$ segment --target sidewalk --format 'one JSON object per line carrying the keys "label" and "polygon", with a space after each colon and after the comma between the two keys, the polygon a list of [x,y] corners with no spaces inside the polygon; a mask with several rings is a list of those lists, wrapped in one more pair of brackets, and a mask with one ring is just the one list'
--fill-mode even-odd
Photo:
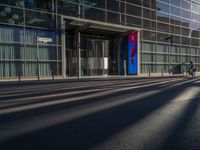
{"label": "sidewalk", "polygon": [[[163,75],[160,73],[151,73],[149,77],[149,74],[140,74],[136,76],[137,75],[116,76],[91,76],[84,76],[79,78],[77,77],[68,77],[64,78],[61,76],[49,77],[40,77],[40,78],[39,82],[37,77],[30,77],[24,78],[24,77],[20,79],[18,78],[8,78],[0,79],[0,85],[15,85],[20,83],[21,84],[37,84],[46,83],[61,82],[59,83],[66,82],[75,82],[79,81],[94,80],[112,79],[129,79],[146,78],[160,78],[177,77],[183,77],[186,75],[184,74],[177,74],[171,75],[173,74],[164,73]],[[197,73],[196,76],[200,76],[200,73]]]}

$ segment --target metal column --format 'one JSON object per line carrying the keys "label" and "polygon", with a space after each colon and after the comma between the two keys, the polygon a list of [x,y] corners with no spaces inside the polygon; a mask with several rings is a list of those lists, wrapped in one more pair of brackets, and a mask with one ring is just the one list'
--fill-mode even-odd
{"label": "metal column", "polygon": [[76,42],[77,46],[77,77],[80,78],[81,76],[81,46],[80,48],[81,40],[80,31],[78,31],[76,32],[77,44]]}
{"label": "metal column", "polygon": [[63,17],[61,17],[61,31],[62,45],[62,75],[64,79],[66,76],[66,50],[64,49],[66,49],[65,34],[65,22]]}

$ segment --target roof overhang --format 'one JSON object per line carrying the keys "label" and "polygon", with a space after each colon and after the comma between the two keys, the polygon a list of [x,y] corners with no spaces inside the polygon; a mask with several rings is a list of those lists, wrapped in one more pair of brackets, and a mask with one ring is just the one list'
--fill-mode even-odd
{"label": "roof overhang", "polygon": [[90,20],[86,19],[79,18],[67,16],[62,16],[62,20],[63,19],[67,22],[68,22],[69,25],[73,26],[77,26],[83,29],[88,28],[92,29],[96,29],[115,32],[121,33],[128,32],[138,32],[141,30],[138,28],[132,27],[120,25],[108,23],[97,21]]}

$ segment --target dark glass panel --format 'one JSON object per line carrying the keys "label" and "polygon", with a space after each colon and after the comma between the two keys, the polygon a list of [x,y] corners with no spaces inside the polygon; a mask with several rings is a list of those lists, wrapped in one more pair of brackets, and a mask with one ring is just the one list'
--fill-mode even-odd
{"label": "dark glass panel", "polygon": [[26,14],[26,25],[30,26],[34,26],[48,28],[55,28],[55,16],[53,15],[42,12],[43,13],[39,12],[29,11],[27,9]]}
{"label": "dark glass panel", "polygon": [[173,6],[171,6],[170,11],[170,13],[177,16],[181,16],[181,9]]}
{"label": "dark glass panel", "polygon": [[157,10],[162,12],[169,13],[169,5],[159,2],[157,2]]}
{"label": "dark glass panel", "polygon": [[172,38],[172,44],[180,44],[180,36],[177,36],[173,35]]}
{"label": "dark glass panel", "polygon": [[121,15],[120,14],[109,12],[107,12],[107,22],[112,23],[119,24],[122,22],[120,21],[121,19],[120,20]]}
{"label": "dark glass panel", "polygon": [[125,0],[129,3],[135,4],[141,6],[142,5],[142,1],[140,0]]}
{"label": "dark glass panel", "polygon": [[60,1],[58,3],[58,13],[60,14],[72,16],[78,17],[80,17],[78,16],[82,14],[79,14],[79,6],[80,5],[71,3]]}
{"label": "dark glass panel", "polygon": [[182,35],[187,36],[191,35],[190,34],[190,29],[186,28],[182,28]]}
{"label": "dark glass panel", "polygon": [[187,9],[185,10],[190,10],[191,8],[191,3],[186,0],[183,0],[182,3],[182,8]]}
{"label": "dark glass panel", "polygon": [[157,41],[168,43],[171,41],[169,39],[168,41],[169,35],[170,34],[157,33]]}
{"label": "dark glass panel", "polygon": [[190,20],[182,19],[182,24],[180,24],[184,27],[190,27]]}
{"label": "dark glass panel", "polygon": [[143,36],[143,40],[155,41],[156,39],[156,33],[154,32],[144,30],[143,33],[142,38]]}
{"label": "dark glass panel", "polygon": [[169,25],[168,24],[158,23],[157,24],[157,30],[160,31],[165,32],[169,32]]}
{"label": "dark glass panel", "polygon": [[182,43],[180,44],[186,45],[190,45],[190,38],[184,37],[181,38]]}
{"label": "dark glass panel", "polygon": [[84,1],[85,5],[93,7],[104,8],[105,8],[105,0],[86,0]]}
{"label": "dark glass panel", "polygon": [[157,15],[157,20],[160,21],[169,23],[169,15],[164,13],[158,12]]}
{"label": "dark glass panel", "polygon": [[195,30],[192,30],[191,33],[191,37],[199,38],[199,31]]}
{"label": "dark glass panel", "polygon": [[23,11],[24,10],[15,8],[8,6],[0,6],[0,22],[12,24],[23,24],[24,22],[23,15]]}
{"label": "dark glass panel", "polygon": [[52,0],[25,0],[25,4],[26,8],[34,9],[38,9],[52,11],[54,3],[52,3]]}
{"label": "dark glass panel", "polygon": [[138,7],[133,5],[127,4],[126,7],[126,13],[132,15],[137,16],[141,16],[141,7]]}
{"label": "dark glass panel", "polygon": [[88,19],[96,20],[101,21],[105,21],[105,11],[93,8],[89,7],[85,7],[85,18]]}
{"label": "dark glass panel", "polygon": [[12,5],[18,7],[24,7],[24,0],[0,0],[0,4]]}
{"label": "dark glass panel", "polygon": [[179,25],[180,27],[181,23],[181,18],[176,17],[174,16],[170,16],[170,23],[175,25]]}
{"label": "dark glass panel", "polygon": [[177,34],[181,34],[181,28],[176,26],[171,25],[170,28],[170,33]]}
{"label": "dark glass panel", "polygon": [[126,21],[127,25],[134,26],[141,27],[141,22],[142,22],[141,18],[132,17],[130,16],[126,16]]}
{"label": "dark glass panel", "polygon": [[199,40],[197,39],[191,39],[191,45],[194,46],[199,46]]}
{"label": "dark glass panel", "polygon": [[171,0],[171,4],[178,7],[181,7],[181,0]]}
{"label": "dark glass panel", "polygon": [[191,12],[190,11],[182,10],[182,17],[187,19],[191,19]]}
{"label": "dark glass panel", "polygon": [[151,18],[151,11],[148,9],[143,9],[143,17],[149,19]]}
{"label": "dark glass panel", "polygon": [[107,3],[107,9],[112,11],[121,12],[121,5],[119,1],[113,0],[108,0]]}

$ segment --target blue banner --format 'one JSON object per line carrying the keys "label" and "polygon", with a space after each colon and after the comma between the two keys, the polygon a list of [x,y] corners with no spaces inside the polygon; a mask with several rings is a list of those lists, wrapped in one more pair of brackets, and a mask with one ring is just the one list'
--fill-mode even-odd
{"label": "blue banner", "polygon": [[131,75],[138,75],[138,71],[139,73],[138,68],[138,32],[134,33],[129,34],[128,49],[128,74]]}

